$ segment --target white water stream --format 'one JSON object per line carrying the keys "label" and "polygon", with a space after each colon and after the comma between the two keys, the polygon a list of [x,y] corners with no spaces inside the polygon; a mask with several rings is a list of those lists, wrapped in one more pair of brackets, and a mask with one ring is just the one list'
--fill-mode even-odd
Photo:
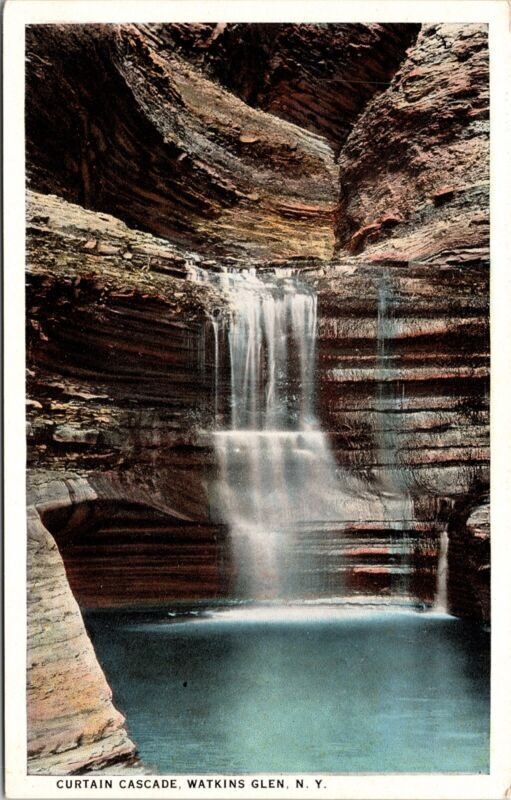
{"label": "white water stream", "polygon": [[[241,274],[227,273],[221,279],[225,288],[231,292],[233,307],[227,336],[230,359],[230,426],[215,432],[215,448],[219,466],[218,503],[223,517],[230,526],[240,594],[256,598],[285,597],[293,594],[290,565],[296,560],[295,537],[298,526],[342,518],[336,466],[325,436],[320,429],[313,408],[315,364],[316,318],[316,295],[292,278],[260,280],[251,270]],[[218,330],[214,331],[216,353]]]}
{"label": "white water stream", "polygon": [[448,553],[449,541],[447,532],[444,528],[440,534],[439,543],[439,549],[437,571],[437,580],[435,601],[433,607],[433,611],[440,613],[448,613]]}
{"label": "white water stream", "polygon": [[[229,303],[228,321],[216,315],[210,318],[214,355],[214,408],[217,427],[213,435],[219,472],[214,503],[219,517],[229,525],[235,566],[237,596],[254,599],[297,599],[303,587],[298,576],[311,572],[307,545],[326,523],[341,530],[344,524],[379,520],[390,531],[400,532],[403,555],[399,592],[408,594],[408,543],[406,531],[414,515],[405,471],[399,463],[395,430],[388,430],[386,408],[398,409],[401,399],[386,391],[377,398],[378,418],[384,423],[375,422],[376,440],[385,469],[377,486],[372,486],[336,464],[327,439],[318,422],[314,409],[316,360],[317,299],[314,291],[291,274],[259,278],[254,270],[207,272],[193,267],[192,278],[221,288]],[[386,282],[379,294],[377,335],[379,368],[382,372],[388,370],[386,345],[397,323],[389,312],[388,289]],[[330,550],[325,556],[337,575],[335,590],[339,593],[339,576],[343,565],[334,566],[341,553]],[[220,386],[230,374],[229,409],[222,408],[225,388],[220,399]],[[229,370],[225,369],[226,352],[229,356]],[[311,583],[306,588],[315,592]]]}

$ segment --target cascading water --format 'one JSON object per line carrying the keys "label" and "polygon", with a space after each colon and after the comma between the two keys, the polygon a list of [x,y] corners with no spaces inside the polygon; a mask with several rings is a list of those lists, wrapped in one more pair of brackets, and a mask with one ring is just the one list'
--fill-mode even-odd
{"label": "cascading water", "polygon": [[399,462],[395,422],[402,403],[389,380],[387,346],[398,323],[392,316],[391,292],[387,280],[382,281],[378,298],[377,367],[380,375],[375,418],[375,441],[383,471],[371,482],[336,464],[327,438],[321,429],[314,410],[317,312],[317,300],[313,289],[288,271],[259,278],[254,270],[207,272],[194,266],[189,269],[191,278],[219,288],[228,304],[229,314],[209,317],[210,347],[213,358],[213,392],[216,423],[213,438],[219,473],[212,499],[213,516],[228,524],[236,579],[233,591],[238,598],[261,600],[345,599],[359,593],[368,595],[364,585],[375,585],[373,576],[384,575],[394,598],[411,601],[409,577],[411,568],[409,530],[413,528],[413,510],[406,471]]}
{"label": "cascading water", "polygon": [[448,594],[447,590],[448,570],[448,554],[449,542],[447,530],[445,528],[440,532],[439,543],[438,561],[437,568],[437,576],[436,593],[433,610],[440,613],[448,613]]}
{"label": "cascading water", "polygon": [[339,486],[334,461],[325,436],[320,429],[313,410],[315,368],[316,298],[313,292],[290,277],[280,281],[259,279],[249,271],[241,275],[232,273],[224,276],[224,285],[233,290],[234,306],[228,331],[231,383],[231,419],[229,429],[215,431],[215,448],[219,465],[218,502],[223,516],[230,526],[235,560],[238,568],[237,591],[240,596],[261,599],[290,597],[298,593],[297,576],[300,572],[297,530],[320,520],[339,518],[338,498]]}
{"label": "cascading water", "polygon": [[409,594],[410,554],[411,545],[408,534],[413,518],[413,505],[409,491],[408,473],[400,461],[398,452],[399,414],[403,412],[404,398],[404,388],[400,391],[396,383],[388,380],[393,357],[389,351],[389,343],[399,332],[399,320],[395,319],[393,312],[393,296],[391,279],[387,272],[383,271],[378,286],[377,325],[376,335],[377,341],[377,357],[379,377],[376,405],[377,410],[375,428],[376,440],[380,455],[379,459],[384,468],[380,477],[381,489],[384,506],[385,521],[396,533],[399,539],[397,546],[400,552],[399,564],[394,565],[396,576],[395,583],[402,593]]}

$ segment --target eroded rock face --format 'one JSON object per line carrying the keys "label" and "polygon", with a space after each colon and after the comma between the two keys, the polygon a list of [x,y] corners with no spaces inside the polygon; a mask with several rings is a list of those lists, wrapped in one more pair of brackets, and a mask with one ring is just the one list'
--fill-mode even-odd
{"label": "eroded rock face", "polygon": [[475,263],[462,269],[445,264],[435,269],[431,263],[375,269],[372,263],[364,264],[343,260],[318,282],[319,293],[320,399],[328,430],[335,431],[339,461],[374,475],[396,465],[408,472],[413,492],[461,494],[470,490],[473,470],[488,473],[488,271]]}
{"label": "eroded rock face", "polygon": [[203,519],[197,522],[183,519],[175,513],[159,511],[152,505],[125,501],[126,491],[123,496],[106,498],[99,495],[93,500],[47,510],[42,516],[47,527],[51,530],[64,561],[70,586],[80,606],[87,609],[120,607],[136,609],[223,599],[230,595],[232,569],[226,527]]}
{"label": "eroded rock face", "polygon": [[235,23],[234,24],[156,25],[144,26],[144,30],[162,53],[174,50],[201,67],[224,86],[251,106],[259,108],[327,138],[336,155],[342,147],[354,122],[370,98],[384,90],[404,58],[407,47],[415,40],[420,26],[415,24],[343,24]]}
{"label": "eroded rock face", "polygon": [[134,227],[211,254],[285,259],[308,252],[328,259],[333,249],[332,214],[337,194],[333,152],[324,139],[249,106],[221,88],[172,51],[158,51],[151,39],[134,25],[31,26],[27,33],[27,151],[31,186],[38,191],[51,192],[87,208],[110,212]]}
{"label": "eroded rock face", "polygon": [[[28,288],[27,304],[29,317],[27,336],[29,395],[37,400],[29,408],[30,465],[43,471],[79,469],[101,485],[115,485],[118,494],[139,482],[156,507],[172,508],[190,517],[206,506],[203,470],[208,470],[208,448],[200,432],[211,428],[211,354],[206,352],[205,329],[209,313],[224,302],[215,290],[186,281],[186,254],[151,236],[134,232],[112,217],[100,217],[54,197],[33,197],[29,205]],[[189,477],[183,452],[189,453],[193,464],[203,465]],[[133,470],[145,479],[134,479]],[[153,471],[157,459],[160,473]],[[131,499],[144,502],[142,495]]]}
{"label": "eroded rock face", "polygon": [[462,25],[425,25],[388,90],[373,99],[358,120],[340,156],[340,201],[337,213],[337,245],[340,252],[364,252],[373,258],[412,261],[437,253],[488,247],[489,128],[488,36],[486,25]]}
{"label": "eroded rock face", "polygon": [[[196,26],[33,26],[28,32],[28,169],[32,188],[27,203],[28,430],[29,462],[31,625],[43,658],[32,665],[31,772],[77,771],[133,758],[133,751],[91,649],[51,534],[60,546],[75,596],[83,606],[150,604],[178,596],[189,600],[229,596],[231,575],[225,527],[210,518],[210,496],[216,468],[210,434],[215,420],[212,320],[227,314],[228,297],[207,283],[193,281],[197,269],[293,267],[318,290],[318,415],[340,466],[365,484],[368,494],[400,495],[410,500],[395,540],[405,534],[416,544],[408,564],[412,592],[427,603],[433,601],[439,535],[449,532],[449,604],[454,613],[489,620],[487,495],[488,477],[488,178],[486,31],[480,26],[425,26],[392,83],[360,111],[382,81],[390,80],[416,33],[415,26]],[[394,546],[381,520],[363,520],[342,533],[347,576],[343,589],[356,594],[393,593]],[[228,358],[216,377],[220,415],[229,409]],[[337,256],[332,258],[337,177],[333,151],[339,151],[341,197],[337,212]],[[74,667],[86,685],[87,710],[73,692]],[[47,689],[56,675],[63,690],[59,698]],[[263,59],[267,69],[254,74],[255,57]],[[154,541],[167,557],[155,559]],[[122,568],[131,559],[130,582]],[[47,617],[58,625],[58,643]],[[247,67],[237,70],[244,51]]]}
{"label": "eroded rock face", "polygon": [[474,493],[466,500],[457,506],[451,518],[450,527],[451,554],[450,559],[449,601],[452,612],[456,615],[479,619],[489,623],[491,607],[490,584],[490,509],[487,492],[483,484],[479,493]]}
{"label": "eroded rock face", "polygon": [[124,718],[111,704],[111,691],[99,666],[92,646],[85,632],[79,608],[69,586],[61,555],[52,537],[42,523],[34,506],[28,508],[28,674],[27,697],[28,721],[28,771],[33,774],[67,774],[91,768],[101,768],[119,762],[135,762],[135,748],[123,728]]}

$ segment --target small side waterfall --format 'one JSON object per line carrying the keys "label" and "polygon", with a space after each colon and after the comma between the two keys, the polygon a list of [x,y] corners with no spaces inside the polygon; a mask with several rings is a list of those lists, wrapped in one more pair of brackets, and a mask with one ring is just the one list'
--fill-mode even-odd
{"label": "small side waterfall", "polygon": [[213,333],[214,349],[214,385],[213,389],[214,395],[214,416],[216,421],[218,416],[219,400],[219,384],[220,362],[220,351],[219,347],[220,329],[220,321],[213,313],[209,318],[210,325]]}
{"label": "small side waterfall", "polygon": [[448,613],[447,578],[448,580],[448,552],[449,542],[447,530],[444,528],[440,534],[438,559],[437,568],[437,580],[435,601],[432,610],[440,613]]}
{"label": "small side waterfall", "polygon": [[377,320],[376,336],[377,342],[377,366],[379,378],[376,402],[376,414],[375,429],[376,443],[379,450],[379,462],[384,465],[380,480],[386,520],[399,537],[400,561],[396,582],[401,593],[409,594],[409,585],[411,546],[409,532],[413,518],[413,504],[410,496],[408,474],[399,457],[399,432],[400,428],[399,415],[403,410],[405,400],[404,392],[395,381],[389,380],[392,369],[392,359],[391,344],[393,339],[399,332],[399,321],[394,316],[392,282],[389,274],[383,270],[378,287]]}

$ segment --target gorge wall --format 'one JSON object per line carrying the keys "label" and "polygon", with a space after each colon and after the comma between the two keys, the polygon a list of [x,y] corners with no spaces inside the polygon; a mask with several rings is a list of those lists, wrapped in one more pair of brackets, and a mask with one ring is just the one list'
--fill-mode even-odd
{"label": "gorge wall", "polygon": [[[336,214],[337,264],[320,281],[320,337],[324,344],[320,366],[325,385],[321,394],[328,429],[338,431],[341,463],[351,460],[375,473],[383,462],[400,471],[413,497],[415,518],[448,526],[450,539],[449,584],[450,611],[489,619],[489,529],[488,525],[489,445],[488,411],[489,381],[489,110],[487,31],[485,26],[425,25],[388,89],[377,96],[357,120],[340,154],[340,198]],[[485,520],[481,527],[466,525],[467,517],[475,512]],[[375,408],[374,381],[387,387]],[[379,448],[369,445],[376,430]],[[377,338],[384,339],[384,348],[373,345]]]}
{"label": "gorge wall", "polygon": [[[51,26],[30,27],[27,38],[28,60],[27,151],[31,184],[43,192],[54,192],[85,207],[114,214],[134,228],[145,230],[208,255],[287,258],[309,253],[325,258],[331,254],[334,243],[331,221],[336,198],[336,175],[332,149],[322,137],[248,106],[210,80],[173,49],[157,50],[152,38],[135,26]],[[61,102],[56,109],[53,92],[57,83]],[[52,80],[48,80],[47,65],[52,68]]]}
{"label": "gorge wall", "polygon": [[[212,445],[214,368],[212,320],[226,318],[230,299],[213,285],[195,280],[198,270],[213,272],[223,268],[296,269],[318,292],[318,413],[339,465],[364,482],[369,493],[409,496],[412,511],[394,533],[409,542],[407,568],[414,596],[427,604],[433,602],[439,537],[444,529],[449,533],[449,608],[456,614],[489,621],[488,404],[488,52],[485,26],[325,25],[32,26],[27,33],[27,416],[29,451],[29,771],[76,772],[135,760],[135,753],[84,630],[79,608],[144,605],[229,597],[232,571],[226,528],[212,518],[208,496],[216,468]],[[361,520],[346,532],[343,558],[353,594],[393,594],[398,566],[383,519]],[[220,376],[221,410],[227,407],[228,363],[223,363]]]}

